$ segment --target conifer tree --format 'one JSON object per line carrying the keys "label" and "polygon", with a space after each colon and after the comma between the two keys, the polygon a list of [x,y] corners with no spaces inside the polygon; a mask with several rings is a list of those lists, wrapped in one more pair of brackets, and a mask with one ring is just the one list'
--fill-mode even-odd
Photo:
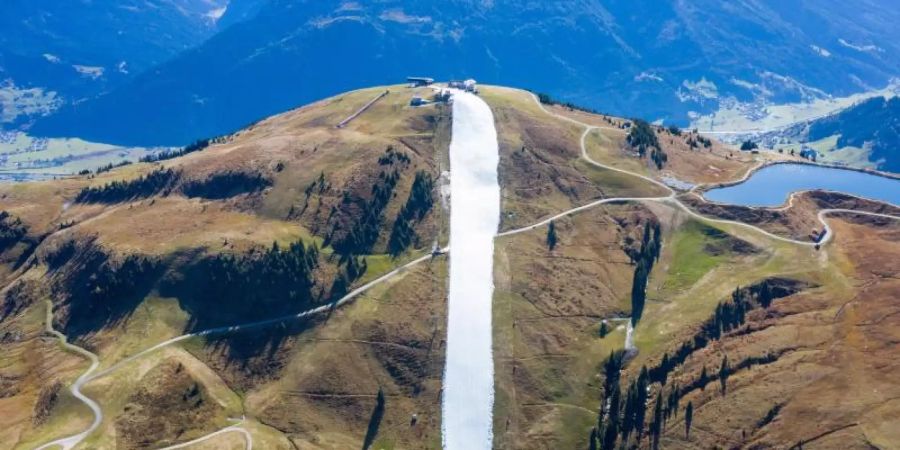
{"label": "conifer tree", "polygon": [[555,249],[558,239],[556,231],[555,222],[551,221],[549,224],[547,235],[547,243],[548,247],[551,251]]}
{"label": "conifer tree", "polygon": [[663,417],[663,409],[662,407],[663,403],[662,390],[659,390],[655,403],[653,421],[651,425],[651,430],[652,446],[654,450],[659,449],[659,442],[662,429]]}
{"label": "conifer tree", "polygon": [[385,409],[385,398],[382,387],[381,389],[380,387],[376,397],[376,404],[371,416],[367,429],[362,448],[365,450],[371,446],[377,436],[381,421],[383,417]]}
{"label": "conifer tree", "polygon": [[726,394],[727,386],[727,380],[729,372],[728,360],[727,355],[723,355],[721,366],[719,372],[719,376],[721,387],[721,391],[724,396]]}
{"label": "conifer tree", "polygon": [[685,414],[685,438],[689,440],[689,435],[693,417],[693,405],[690,401],[686,407]]}
{"label": "conifer tree", "polygon": [[700,390],[704,390],[706,385],[709,381],[709,379],[707,371],[705,364],[702,368],[699,380],[700,384]]}

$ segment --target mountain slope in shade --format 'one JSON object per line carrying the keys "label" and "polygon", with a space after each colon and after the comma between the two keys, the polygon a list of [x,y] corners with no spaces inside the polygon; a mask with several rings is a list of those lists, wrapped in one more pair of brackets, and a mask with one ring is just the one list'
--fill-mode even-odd
{"label": "mountain slope in shade", "polygon": [[[115,86],[137,73],[164,62],[179,53],[202,42],[217,30],[214,13],[226,4],[227,0],[82,0],[46,3],[18,0],[9,0],[0,4],[0,80],[5,88],[29,89],[34,88],[55,92],[69,102],[79,101]],[[11,106],[4,103],[4,109]]]}
{"label": "mountain slope in shade", "polygon": [[649,3],[584,0],[552,3],[503,0],[483,3],[461,0],[442,2],[389,0],[372,4],[362,2],[273,0],[266,3],[247,2],[234,17],[237,22],[201,46],[147,72],[99,99],[79,104],[36,125],[36,131],[50,135],[79,135],[96,140],[132,144],[181,144],[200,137],[225,133],[265,116],[323,96],[367,85],[395,82],[415,73],[444,79],[471,76],[481,81],[526,87],[613,113],[684,122],[691,112],[714,111],[722,102],[749,101],[766,102],[795,101],[850,93],[881,86],[900,71],[900,31],[894,25],[900,18],[900,12],[884,0],[870,0],[847,5],[837,1],[804,1],[789,5],[769,0],[731,2],[662,0]]}
{"label": "mountain slope in shade", "polygon": [[900,98],[896,97],[889,99],[882,97],[876,97],[852,107],[838,114],[813,122],[809,129],[809,141],[815,141],[836,135],[840,136],[836,142],[836,148],[854,147],[868,149],[868,160],[881,170],[896,172],[900,172],[900,126]]}

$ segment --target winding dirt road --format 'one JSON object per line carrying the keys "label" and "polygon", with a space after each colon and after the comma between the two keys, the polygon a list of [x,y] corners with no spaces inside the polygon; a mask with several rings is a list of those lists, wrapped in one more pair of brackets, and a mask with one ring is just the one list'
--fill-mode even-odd
{"label": "winding dirt road", "polygon": [[82,393],[80,389],[90,379],[90,375],[99,367],[99,358],[94,354],[82,348],[69,343],[65,335],[53,328],[52,321],[53,306],[51,301],[47,300],[47,307],[45,328],[47,332],[57,337],[61,345],[67,350],[81,355],[89,359],[91,363],[88,369],[80,375],[70,387],[72,394],[91,409],[94,417],[90,426],[80,433],[52,441],[36,448],[36,450],[41,450],[58,446],[65,450],[69,450],[73,448],[99,427],[103,419],[103,414],[99,404]]}
{"label": "winding dirt road", "polygon": [[206,441],[217,436],[229,433],[239,433],[243,435],[245,442],[245,450],[252,450],[253,446],[253,439],[251,434],[245,429],[237,425],[233,425],[228,427],[218,430],[206,435],[190,441],[162,448],[158,450],[171,450],[183,448]]}
{"label": "winding dirt road", "polygon": [[[824,234],[817,242],[797,240],[780,236],[750,224],[737,221],[708,217],[695,212],[677,198],[676,193],[671,187],[659,181],[641,174],[603,164],[594,160],[588,155],[585,142],[590,132],[597,129],[611,129],[618,130],[618,128],[594,126],[550,111],[541,103],[536,95],[532,94],[532,99],[543,112],[558,119],[579,125],[585,128],[580,140],[581,156],[587,162],[597,167],[633,176],[647,181],[668,191],[670,195],[663,197],[644,197],[612,198],[600,200],[570,210],[556,215],[537,224],[502,233],[498,236],[505,236],[518,233],[536,228],[558,218],[606,203],[633,201],[639,202],[648,201],[662,202],[672,204],[697,219],[708,222],[733,225],[745,228],[782,242],[811,247],[821,246],[829,242],[833,236],[833,231],[825,219],[827,215],[835,213],[851,213],[900,220],[899,216],[845,209],[822,209],[817,215],[817,219],[822,225]],[[744,175],[745,180],[752,171]]]}

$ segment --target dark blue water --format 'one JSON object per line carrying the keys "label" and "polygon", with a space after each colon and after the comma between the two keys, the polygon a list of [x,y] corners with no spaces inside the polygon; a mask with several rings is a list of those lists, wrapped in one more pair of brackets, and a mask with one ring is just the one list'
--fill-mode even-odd
{"label": "dark blue water", "polygon": [[756,172],[745,182],[731,186],[713,189],[705,193],[704,197],[710,201],[747,206],[777,207],[784,204],[793,192],[816,189],[840,192],[894,204],[900,206],[900,180],[894,179],[857,171],[800,164],[776,164],[764,168]]}

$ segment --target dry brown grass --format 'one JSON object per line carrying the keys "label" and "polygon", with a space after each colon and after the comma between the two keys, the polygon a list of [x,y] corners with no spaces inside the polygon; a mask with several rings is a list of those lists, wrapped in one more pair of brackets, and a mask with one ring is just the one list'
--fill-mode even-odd
{"label": "dry brown grass", "polygon": [[[754,314],[749,322],[750,333],[733,335],[695,355],[683,370],[682,379],[694,377],[702,364],[715,368],[725,352],[732,361],[769,352],[785,352],[776,362],[740,372],[730,378],[727,396],[720,395],[717,383],[709,386],[705,392],[693,392],[685,400],[694,401],[696,429],[689,441],[684,440],[682,424],[670,427],[664,442],[666,448],[689,448],[719,446],[769,447],[783,448],[802,441],[804,448],[893,448],[900,438],[894,426],[900,407],[900,382],[892,375],[898,368],[896,349],[898,322],[899,265],[895,256],[900,249],[900,227],[883,223],[874,228],[869,218],[859,222],[835,221],[837,241],[830,256],[838,262],[822,287],[779,300],[766,314]],[[761,420],[775,404],[781,405],[781,410],[772,422],[758,427]]]}
{"label": "dry brown grass", "polygon": [[630,290],[633,267],[623,249],[632,245],[629,240],[640,239],[640,224],[652,214],[640,206],[622,205],[594,209],[556,222],[559,244],[552,252],[546,247],[546,227],[499,240],[495,249],[495,266],[494,326],[497,402],[494,425],[497,444],[500,448],[574,448],[585,440],[580,431],[595,421],[599,400],[597,368],[609,352],[623,344],[624,331],[615,329],[622,323],[610,322],[610,334],[602,340],[598,334],[601,319],[628,315],[630,301],[626,295]]}

